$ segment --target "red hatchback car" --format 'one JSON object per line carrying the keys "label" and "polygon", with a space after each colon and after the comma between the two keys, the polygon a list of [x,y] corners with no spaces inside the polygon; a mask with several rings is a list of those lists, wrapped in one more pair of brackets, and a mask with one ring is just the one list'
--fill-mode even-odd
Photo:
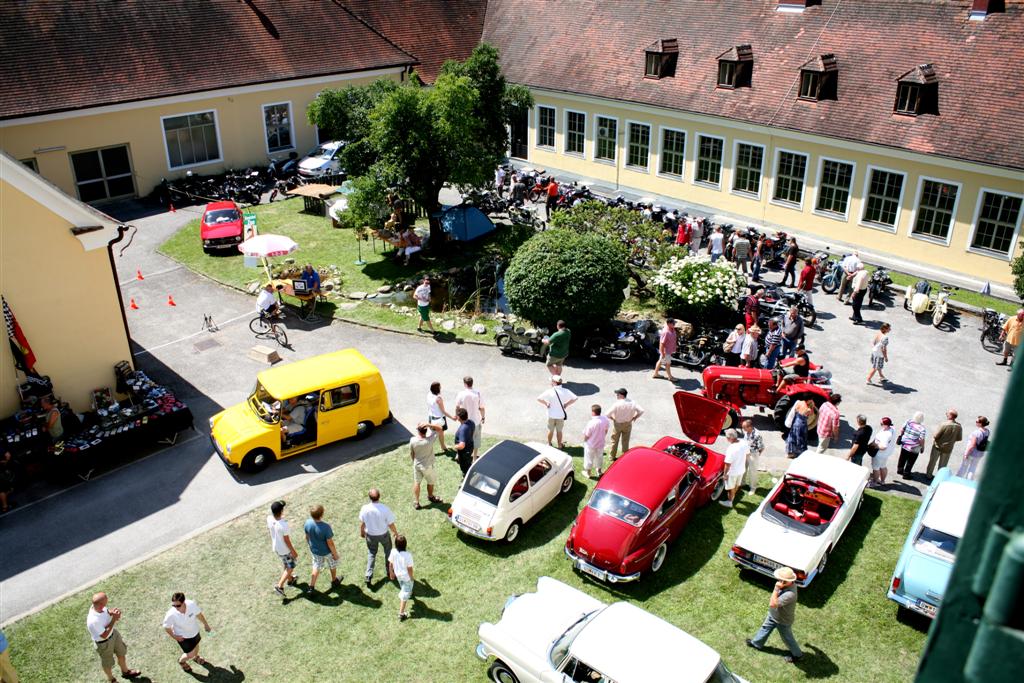
{"label": "red hatchback car", "polygon": [[229,249],[237,253],[237,245],[243,241],[243,215],[234,201],[220,201],[209,203],[206,207],[202,218],[200,227],[202,243],[204,252],[208,254],[214,250]]}
{"label": "red hatchback car", "polygon": [[698,395],[680,391],[673,397],[683,432],[694,441],[665,436],[651,447],[632,448],[613,464],[602,477],[571,528],[564,551],[578,570],[599,580],[615,583],[637,580],[645,571],[658,572],[666,558],[669,544],[679,535],[696,509],[720,497],[724,489],[724,455],[699,445],[715,443],[730,407]]}

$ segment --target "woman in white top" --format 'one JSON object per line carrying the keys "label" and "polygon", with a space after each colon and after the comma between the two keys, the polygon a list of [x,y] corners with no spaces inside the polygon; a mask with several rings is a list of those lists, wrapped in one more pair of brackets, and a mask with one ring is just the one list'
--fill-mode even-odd
{"label": "woman in white top", "polygon": [[884,366],[889,360],[887,350],[889,339],[888,334],[891,330],[891,325],[888,323],[883,323],[872,341],[871,362],[871,369],[867,377],[867,384],[872,384],[872,378],[877,371],[881,382],[888,382],[887,378],[882,373]]}
{"label": "woman in white top", "polygon": [[969,437],[963,461],[957,473],[958,476],[973,480],[976,476],[977,469],[988,448],[990,439],[989,420],[983,416],[979,416],[976,421],[976,429]]}
{"label": "woman in white top", "polygon": [[868,448],[871,455],[871,463],[872,475],[868,485],[874,487],[884,485],[887,474],[887,460],[895,449],[897,442],[895,431],[890,417],[883,417],[880,422],[881,428],[875,432],[873,441]]}
{"label": "woman in white top", "polygon": [[441,394],[441,384],[436,381],[431,383],[427,399],[428,416],[428,423],[433,424],[441,424],[444,428],[438,433],[439,444],[442,450],[442,454],[448,450],[445,444],[444,437],[444,431],[448,428],[446,417],[455,420],[455,416],[447,412]]}
{"label": "woman in white top", "polygon": [[746,327],[742,324],[737,324],[734,330],[728,337],[725,343],[724,348],[726,359],[726,365],[731,366],[737,366],[741,365],[741,354],[747,337],[746,332]]}
{"label": "woman in white top", "polygon": [[203,624],[204,630],[209,633],[212,629],[198,605],[193,600],[186,600],[185,595],[179,591],[172,595],[171,608],[167,611],[162,624],[169,636],[178,643],[183,653],[177,662],[185,672],[193,672],[187,660],[193,659],[200,665],[207,666],[206,661],[199,654],[200,635],[199,628],[199,621]]}
{"label": "woman in white top", "polygon": [[413,557],[407,550],[407,541],[404,535],[398,534],[395,538],[395,545],[390,552],[388,559],[389,578],[398,581],[400,588],[399,598],[400,602],[399,619],[403,621],[409,617],[406,607],[408,602],[412,597],[414,588],[414,574]]}

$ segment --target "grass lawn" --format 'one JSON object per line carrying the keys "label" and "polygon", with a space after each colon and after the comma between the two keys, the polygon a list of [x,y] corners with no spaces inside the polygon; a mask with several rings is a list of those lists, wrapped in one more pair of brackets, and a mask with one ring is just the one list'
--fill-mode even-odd
{"label": "grass lawn", "polygon": [[[216,665],[211,674],[196,664],[197,681],[483,681],[487,667],[474,657],[478,623],[497,619],[508,595],[534,590],[537,577],[549,574],[605,601],[628,599],[690,632],[720,652],[731,670],[751,681],[790,681],[805,678],[882,682],[911,680],[925,641],[924,626],[897,621],[895,604],[884,598],[888,579],[917,506],[915,501],[869,492],[821,578],[801,593],[795,632],[808,656],[797,670],[782,661],[782,642],[773,634],[768,653],[757,653],[743,644],[764,618],[771,585],[765,578],[737,571],[725,554],[761,496],[743,497],[733,512],[714,504],[698,512],[671,550],[662,572],[625,587],[609,588],[576,576],[561,551],[567,530],[593,483],[580,482],[527,525],[515,546],[494,545],[457,535],[445,518],[446,505],[414,512],[411,503],[411,473],[406,447],[348,465],[289,496],[286,514],[299,555],[299,587],[309,580],[309,556],[300,533],[309,505],[323,503],[334,528],[345,581],[340,589],[308,596],[291,587],[285,600],[271,592],[281,567],[271,551],[262,508],[185,543],[7,628],[13,662],[26,681],[97,681],[103,678],[84,626],[90,593],[102,588],[125,613],[119,629],[129,645],[129,663],[153,680],[188,680],[175,664],[180,651],[159,627],[173,591],[181,590],[201,605],[216,632],[203,641],[203,655]],[[370,486],[380,486],[415,557],[417,587],[411,621],[397,621],[397,585],[378,579],[369,590],[361,584],[366,550],[357,533],[357,513]],[[441,495],[449,501],[459,474],[454,462],[440,461]],[[317,588],[329,586],[323,575]]]}

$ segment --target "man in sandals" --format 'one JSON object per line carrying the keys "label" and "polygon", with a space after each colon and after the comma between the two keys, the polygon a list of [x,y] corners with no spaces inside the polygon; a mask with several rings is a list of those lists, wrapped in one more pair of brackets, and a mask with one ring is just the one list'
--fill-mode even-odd
{"label": "man in sandals", "polygon": [[443,503],[442,499],[435,495],[435,488],[437,481],[433,444],[443,428],[441,423],[433,424],[424,422],[417,425],[417,434],[410,438],[410,454],[413,465],[414,485],[413,483],[414,506],[417,510],[422,508],[420,501],[421,482],[425,479],[427,483],[428,500],[433,503]]}
{"label": "man in sandals", "polygon": [[92,604],[87,619],[87,628],[93,641],[96,651],[100,658],[101,665],[108,681],[116,681],[112,671],[115,658],[120,669],[122,677],[129,680],[141,676],[141,671],[128,668],[126,660],[127,647],[120,634],[115,627],[122,615],[121,610],[117,608],[108,608],[108,596],[101,592],[92,596]]}
{"label": "man in sandals", "polygon": [[172,640],[176,641],[183,653],[178,660],[179,665],[186,673],[191,673],[193,668],[187,663],[190,659],[203,666],[207,666],[207,662],[199,655],[200,639],[199,622],[208,634],[212,629],[198,605],[193,600],[186,600],[184,593],[176,591],[171,598],[171,606],[164,618],[162,625]]}

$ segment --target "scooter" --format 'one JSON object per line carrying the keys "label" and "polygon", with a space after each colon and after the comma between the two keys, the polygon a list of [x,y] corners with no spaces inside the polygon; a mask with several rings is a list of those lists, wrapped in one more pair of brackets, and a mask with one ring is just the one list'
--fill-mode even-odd
{"label": "scooter", "polygon": [[515,355],[527,358],[544,358],[543,345],[548,336],[548,330],[544,328],[526,329],[522,327],[515,327],[508,323],[503,323],[500,329],[495,336],[495,342],[504,355]]}
{"label": "scooter", "polygon": [[605,329],[595,330],[595,334],[587,337],[584,341],[583,347],[591,359],[619,361],[627,361],[642,358],[648,361],[654,361],[658,355],[657,333],[654,321],[644,320],[634,323],[627,323],[620,321],[613,321]]}

